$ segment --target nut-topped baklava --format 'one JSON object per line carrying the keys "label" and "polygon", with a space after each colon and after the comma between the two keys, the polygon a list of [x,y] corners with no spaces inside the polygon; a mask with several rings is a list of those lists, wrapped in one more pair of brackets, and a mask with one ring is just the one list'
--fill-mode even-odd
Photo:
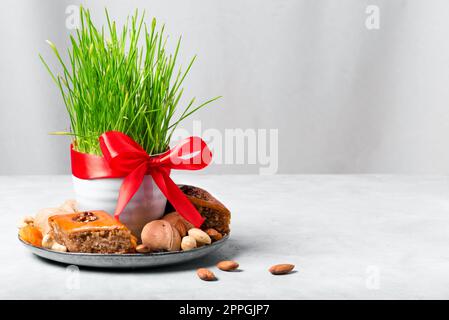
{"label": "nut-topped baklava", "polygon": [[127,253],[135,251],[135,238],[126,226],[104,211],[88,211],[86,212],[78,212],[69,214],[57,215],[49,217],[49,224],[51,228],[51,234],[57,242],[67,247],[68,252],[101,253]]}

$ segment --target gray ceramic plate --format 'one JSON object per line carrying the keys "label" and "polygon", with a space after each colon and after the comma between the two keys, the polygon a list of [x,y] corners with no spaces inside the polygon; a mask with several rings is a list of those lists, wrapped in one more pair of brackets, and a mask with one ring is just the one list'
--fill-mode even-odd
{"label": "gray ceramic plate", "polygon": [[104,268],[131,268],[154,267],[181,263],[202,257],[215,251],[221,247],[228,240],[229,234],[224,238],[209,245],[193,249],[188,251],[166,252],[143,254],[105,254],[85,253],[63,252],[59,252],[31,245],[19,239],[32,253],[43,258],[67,264],[73,265],[93,267]]}

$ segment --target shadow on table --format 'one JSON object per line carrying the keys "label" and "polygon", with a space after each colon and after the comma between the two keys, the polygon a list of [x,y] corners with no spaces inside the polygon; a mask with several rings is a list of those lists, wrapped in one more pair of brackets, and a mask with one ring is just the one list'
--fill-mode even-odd
{"label": "shadow on table", "polygon": [[[125,269],[121,268],[99,268],[79,266],[80,270],[93,272],[110,273],[118,274],[119,273],[162,273],[195,270],[201,267],[211,267],[216,265],[220,261],[233,259],[247,249],[244,244],[238,242],[238,240],[233,237],[228,240],[220,249],[206,256],[184,263],[172,265],[154,267],[134,268],[129,268]],[[50,260],[38,256],[32,255],[38,260],[43,263],[57,267],[66,268],[67,264],[62,263]]]}

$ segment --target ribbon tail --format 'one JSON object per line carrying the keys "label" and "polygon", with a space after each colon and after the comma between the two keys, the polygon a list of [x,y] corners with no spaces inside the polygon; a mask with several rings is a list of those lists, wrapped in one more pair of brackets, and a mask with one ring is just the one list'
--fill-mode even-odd
{"label": "ribbon tail", "polygon": [[161,191],[170,202],[179,214],[189,222],[198,228],[201,226],[205,219],[201,216],[197,210],[182,191],[178,187],[164,170],[153,169],[151,172],[153,179]]}
{"label": "ribbon tail", "polygon": [[125,178],[120,188],[119,196],[114,214],[115,218],[118,219],[121,213],[139,188],[143,180],[146,173],[147,167],[146,163],[142,163]]}

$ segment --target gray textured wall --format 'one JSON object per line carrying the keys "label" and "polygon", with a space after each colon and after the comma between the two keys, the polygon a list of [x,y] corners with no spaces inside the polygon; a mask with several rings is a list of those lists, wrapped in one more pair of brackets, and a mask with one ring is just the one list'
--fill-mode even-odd
{"label": "gray textured wall", "polygon": [[[121,21],[136,8],[145,8],[148,15],[165,22],[172,37],[183,34],[182,57],[187,58],[197,52],[198,60],[187,82],[186,96],[196,95],[199,99],[222,94],[223,99],[213,107],[203,110],[184,124],[188,129],[193,119],[201,119],[203,128],[277,128],[279,132],[279,173],[449,173],[449,80],[449,38],[448,1],[403,0],[399,1],[264,0],[190,1],[158,0],[154,1],[82,1],[85,6],[91,8],[95,19],[103,21],[103,7],[107,6],[112,16]],[[46,135],[51,131],[67,129],[68,123],[61,97],[37,58],[40,51],[47,58],[53,58],[44,40],[50,39],[63,49],[67,44],[66,7],[78,1],[39,1],[11,0],[2,2],[0,13],[0,174],[40,174],[69,172],[68,139]],[[380,9],[380,29],[369,31],[365,26],[367,4],[379,5]],[[256,172],[257,165],[220,166],[216,165],[205,172]]]}

